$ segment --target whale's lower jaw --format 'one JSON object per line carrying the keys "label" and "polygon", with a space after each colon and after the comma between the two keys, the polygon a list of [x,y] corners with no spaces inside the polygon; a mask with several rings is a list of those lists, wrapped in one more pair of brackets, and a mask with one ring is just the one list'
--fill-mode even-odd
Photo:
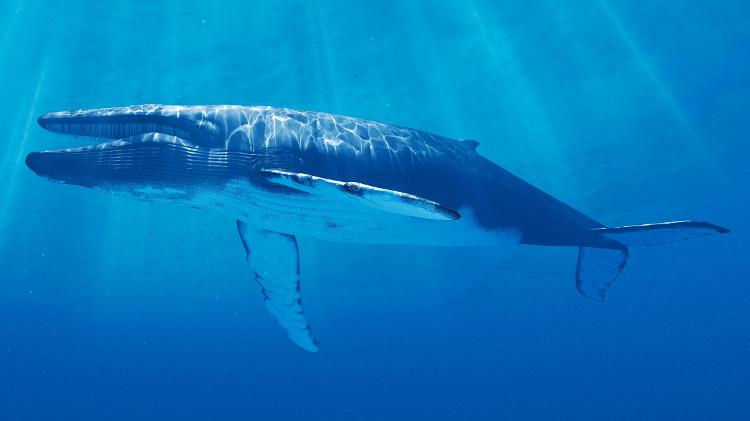
{"label": "whale's lower jaw", "polygon": [[246,177],[251,174],[258,161],[257,155],[248,152],[206,148],[195,145],[178,137],[157,133],[147,133],[138,136],[82,147],[28,153],[26,165],[38,175],[57,182],[115,192],[132,191],[138,199],[137,191],[141,189],[194,190],[198,187],[216,186],[233,177]]}

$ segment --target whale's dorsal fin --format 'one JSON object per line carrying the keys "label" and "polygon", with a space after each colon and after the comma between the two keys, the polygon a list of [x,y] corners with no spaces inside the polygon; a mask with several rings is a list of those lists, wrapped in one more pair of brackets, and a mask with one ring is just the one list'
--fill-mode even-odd
{"label": "whale's dorsal fin", "polygon": [[299,279],[299,255],[296,236],[263,230],[256,230],[246,223],[237,220],[237,228],[247,255],[247,260],[253,272],[254,278],[261,288],[267,309],[288,333],[290,339],[304,349],[313,352],[318,351],[317,342],[312,336],[310,327],[303,310],[300,292]]}
{"label": "whale's dorsal fin", "polygon": [[377,187],[357,182],[348,182],[330,179],[302,173],[296,173],[278,169],[270,169],[262,171],[268,181],[277,184],[314,195],[324,195],[383,211],[417,218],[437,220],[454,220],[460,218],[460,214],[456,211],[433,201],[406,193]]}
{"label": "whale's dorsal fin", "polygon": [[460,142],[465,146],[472,150],[476,150],[477,146],[478,148],[479,143],[477,140],[471,139],[461,139]]}

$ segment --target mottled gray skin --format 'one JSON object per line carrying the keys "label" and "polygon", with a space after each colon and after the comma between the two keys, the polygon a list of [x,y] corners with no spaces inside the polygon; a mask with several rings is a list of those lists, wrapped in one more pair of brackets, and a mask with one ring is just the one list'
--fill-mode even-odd
{"label": "mottled gray skin", "polygon": [[[240,177],[253,179],[258,170],[275,168],[304,173],[335,180],[353,181],[419,196],[463,213],[468,210],[479,226],[487,230],[512,230],[521,234],[520,242],[528,244],[608,247],[607,240],[589,230],[602,225],[522,180],[479,154],[474,141],[459,141],[418,130],[332,114],[266,107],[220,106],[168,106],[147,105],[141,106],[52,113],[41,116],[38,123],[49,130],[66,134],[123,139],[137,150],[169,144],[172,149],[191,147],[191,173],[172,168],[156,175],[168,186],[177,186],[199,176],[206,182],[223,182]],[[112,175],[106,167],[97,174],[92,174],[91,166],[123,147],[116,144],[74,149],[79,158],[70,158],[70,150],[29,154],[28,166],[41,175],[68,183],[91,186],[105,179],[115,182],[127,182],[127,177],[141,177],[143,171],[131,174],[124,170]],[[166,161],[150,150],[142,165],[164,166]],[[198,171],[195,162],[212,162],[218,160],[225,164],[208,166]],[[71,159],[88,160],[74,163]]]}

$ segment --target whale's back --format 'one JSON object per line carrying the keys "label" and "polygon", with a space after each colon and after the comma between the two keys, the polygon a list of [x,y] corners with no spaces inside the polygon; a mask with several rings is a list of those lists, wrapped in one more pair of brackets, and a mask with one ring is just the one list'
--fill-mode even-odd
{"label": "whale's back", "polygon": [[258,119],[265,134],[261,139],[257,125],[251,132],[256,133],[255,146],[288,151],[300,158],[289,164],[291,170],[335,180],[359,182],[378,187],[407,193],[434,201],[456,210],[469,209],[479,224],[487,229],[512,229],[522,232],[523,242],[535,244],[565,244],[586,233],[588,229],[604,226],[528,183],[487,159],[477,152],[477,142],[469,140],[456,140],[419,130],[367,120],[331,114],[270,108],[263,119]]}

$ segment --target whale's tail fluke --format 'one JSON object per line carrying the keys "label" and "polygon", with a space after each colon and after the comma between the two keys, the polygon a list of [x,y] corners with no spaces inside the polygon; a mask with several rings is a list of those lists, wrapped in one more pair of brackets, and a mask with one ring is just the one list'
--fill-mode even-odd
{"label": "whale's tail fluke", "polygon": [[676,221],[661,223],[592,229],[606,239],[608,244],[606,248],[580,247],[576,275],[576,287],[581,294],[598,301],[603,301],[606,291],[625,266],[629,253],[628,246],[648,246],[662,244],[711,235],[729,233],[728,229],[707,222],[695,221]]}

